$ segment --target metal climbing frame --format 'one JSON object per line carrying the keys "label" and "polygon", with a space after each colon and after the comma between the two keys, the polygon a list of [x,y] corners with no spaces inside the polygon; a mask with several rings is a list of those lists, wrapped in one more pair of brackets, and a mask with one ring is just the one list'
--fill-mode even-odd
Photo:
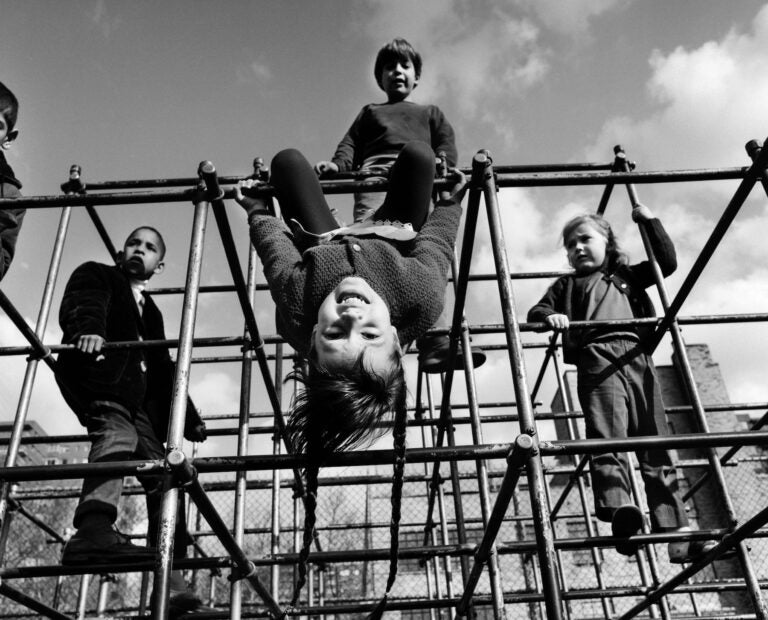
{"label": "metal climbing frame", "polygon": [[[419,532],[420,545],[401,545],[400,559],[420,562],[419,594],[391,598],[386,610],[415,618],[471,617],[630,618],[726,617],[723,610],[703,609],[697,597],[706,592],[746,591],[751,604],[749,613],[727,613],[727,617],[768,618],[761,591],[766,571],[757,570],[746,541],[760,534],[768,519],[768,508],[757,510],[747,519],[738,519],[724,472],[740,449],[767,443],[762,419],[748,432],[710,432],[707,413],[768,408],[766,403],[720,406],[702,403],[680,325],[767,321],[765,314],[679,317],[679,311],[756,182],[768,192],[768,152],[753,141],[746,146],[753,165],[744,168],[636,173],[619,148],[611,165],[494,166],[488,151],[474,157],[461,252],[452,267],[454,295],[450,356],[454,362],[460,347],[469,354],[471,335],[488,338],[485,349],[507,354],[515,400],[481,402],[471,355],[463,355],[465,402],[458,402],[452,369],[439,379],[416,371],[413,417],[410,423],[409,447],[406,485],[419,508],[418,517],[404,520],[401,531]],[[356,485],[365,490],[365,511],[355,523],[319,523],[308,590],[302,606],[288,610],[281,568],[295,563],[303,490],[300,471],[304,461],[287,449],[282,387],[285,363],[299,363],[275,336],[261,337],[257,319],[257,292],[266,300],[255,252],[251,247],[244,276],[224,203],[237,177],[218,177],[210,162],[202,162],[196,178],[84,184],[75,165],[61,195],[6,201],[16,207],[61,209],[61,214],[36,324],[33,330],[1,290],[0,305],[30,346],[0,348],[0,356],[29,356],[0,479],[0,595],[33,612],[55,618],[85,617],[91,610],[87,602],[88,574],[102,574],[96,613],[106,613],[110,574],[152,570],[156,599],[154,617],[166,618],[178,490],[183,487],[197,510],[196,550],[204,538],[215,538],[225,554],[216,556],[203,553],[175,564],[194,573],[230,570],[227,602],[215,600],[224,617],[307,615],[324,618],[368,612],[378,597],[376,563],[386,559],[388,550],[371,542],[388,524],[375,521],[371,489],[387,481],[380,473],[321,477],[321,488]],[[543,345],[522,338],[539,326],[519,322],[513,282],[557,276],[560,272],[512,273],[498,197],[499,188],[596,185],[604,188],[596,211],[605,212],[614,186],[625,185],[631,206],[636,205],[638,184],[739,179],[739,186],[676,296],[670,300],[644,234],[643,241],[655,270],[664,317],[614,322],[629,325],[649,324],[655,327],[654,347],[669,332],[689,405],[682,408],[697,421],[696,433],[605,441],[578,439],[577,420],[559,358],[557,338]],[[184,294],[178,340],[109,343],[105,347],[168,347],[177,349],[177,367],[165,461],[18,466],[21,445],[81,442],[83,435],[33,438],[24,434],[39,361],[56,373],[55,353],[67,347],[43,343],[72,208],[84,207],[112,257],[117,252],[95,208],[108,205],[192,202],[194,213],[185,287],[155,290],[153,294]],[[55,565],[10,565],[6,551],[14,523],[23,517],[59,546],[65,539],[23,505],[40,497],[66,497],[68,492],[52,487],[16,489],[19,482],[55,482],[94,474],[130,475],[139,470],[166,479],[158,557],[155,565],[113,565],[74,569]],[[636,556],[637,576],[633,585],[616,585],[602,563],[601,549],[614,543],[595,526],[584,474],[589,455],[605,451],[608,443],[615,452],[649,448],[704,449],[707,457],[695,467],[706,471],[688,490],[689,497],[707,485],[714,489],[727,522],[725,528],[680,534],[642,534],[636,537],[644,550]],[[211,435],[235,437],[234,454],[188,460],[181,448],[191,364],[236,363],[241,365],[239,411],[209,416],[212,421],[236,420],[236,428],[214,428]],[[245,325],[242,336],[194,337],[198,295],[235,292]],[[654,543],[717,537],[720,543],[701,560],[670,576],[661,568]],[[503,324],[470,325],[464,314],[470,283],[497,281]],[[232,284],[200,286],[208,210],[213,210]],[[471,273],[481,203],[485,204],[494,273]],[[360,563],[362,595],[340,595],[329,582],[328,565]],[[389,466],[390,449],[337,454],[325,468]],[[737,549],[739,578],[687,582],[730,549]],[[561,412],[539,412],[538,394],[547,371],[554,371],[564,407]],[[573,586],[567,553],[588,552],[595,587]],[[52,601],[35,598],[10,585],[14,579],[57,578]],[[249,522],[246,498],[258,488],[270,493],[269,524]],[[334,533],[346,529],[362,532],[362,548],[323,549]],[[327,194],[348,193],[360,186],[362,174],[322,182]],[[584,526],[582,537],[564,536],[557,526],[572,507]],[[507,443],[485,443],[489,425],[520,425]],[[566,425],[567,439],[542,440],[541,423],[554,420]],[[272,453],[249,454],[249,437],[273,433]],[[61,600],[61,583],[82,574],[77,604]],[[253,385],[262,386],[270,411],[264,415],[252,412]],[[531,389],[525,362],[530,352],[545,352]],[[267,552],[249,553],[249,536],[269,535]],[[222,491],[235,498],[226,516],[211,498]],[[238,355],[201,356],[206,347],[238,347]],[[668,595],[688,596],[690,604],[679,614]],[[145,579],[134,611],[147,610]],[[599,606],[589,616],[575,604],[595,600]],[[257,604],[246,604],[245,581],[256,595]],[[209,476],[226,473],[235,476],[228,482],[211,482]],[[471,441],[458,443],[457,430],[467,429]],[[293,501],[281,500],[281,489],[293,490]],[[551,465],[552,457],[569,458],[569,465]],[[254,176],[263,177],[263,164],[255,159]],[[249,472],[271,472],[270,477],[248,478]],[[382,181],[366,181],[366,188],[385,187]],[[572,329],[588,328],[595,323],[574,322]],[[504,335],[503,345],[491,343],[494,334]],[[511,559],[522,580],[512,579]],[[400,574],[400,582],[413,581],[413,574]],[[715,447],[731,448],[718,456]],[[214,600],[215,578],[209,588]]]}

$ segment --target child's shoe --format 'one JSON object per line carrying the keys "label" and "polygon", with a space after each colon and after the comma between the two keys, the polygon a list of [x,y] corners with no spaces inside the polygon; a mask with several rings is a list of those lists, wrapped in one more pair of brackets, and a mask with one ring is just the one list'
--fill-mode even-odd
{"label": "child's shoe", "polygon": [[[419,366],[426,373],[434,374],[448,371],[448,362],[450,343],[447,335],[441,336],[425,336],[417,340]],[[486,355],[479,347],[471,347],[471,351],[474,368],[478,368],[486,362]],[[463,351],[461,347],[457,351],[454,367],[456,371],[464,368],[464,362]]]}
{"label": "child's shoe", "polygon": [[62,565],[73,566],[90,564],[152,561],[156,555],[156,548],[137,545],[130,542],[129,538],[115,529],[111,526],[99,527],[101,528],[80,529],[67,541],[62,552]]}
{"label": "child's shoe", "polygon": [[[632,504],[625,504],[616,509],[613,515],[611,524],[613,536],[617,538],[625,538],[636,535],[641,531],[643,524],[643,516],[641,510],[636,506]],[[618,552],[623,555],[630,556],[634,555],[638,549],[638,544],[630,541],[622,541],[616,543],[615,547]]]}
{"label": "child's shoe", "polygon": [[175,619],[197,614],[216,612],[219,611],[214,608],[205,605],[198,595],[191,590],[187,590],[177,591],[171,590],[168,609],[168,615],[169,619]]}
{"label": "child's shoe", "polygon": [[[716,546],[719,542],[712,540],[694,540],[692,541],[677,541],[668,543],[668,554],[670,563],[676,564],[691,563],[697,561]],[[735,549],[729,549],[716,559],[720,560],[733,558],[736,554]],[[690,532],[693,530],[688,526],[684,526],[673,531],[678,532]]]}

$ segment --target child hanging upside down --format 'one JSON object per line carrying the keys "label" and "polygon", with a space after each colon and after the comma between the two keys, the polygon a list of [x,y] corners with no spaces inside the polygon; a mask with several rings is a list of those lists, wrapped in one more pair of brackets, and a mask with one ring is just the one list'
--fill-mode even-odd
{"label": "child hanging upside down", "polygon": [[[664,436],[669,434],[658,378],[650,355],[645,348],[643,336],[647,329],[622,326],[568,331],[570,321],[593,321],[649,317],[654,316],[653,304],[644,290],[655,283],[650,261],[629,265],[608,222],[600,216],[588,214],[574,218],[565,225],[562,235],[569,263],[576,272],[558,279],[528,314],[528,322],[545,322],[552,330],[563,332],[564,360],[577,366],[577,392],[585,419],[587,438],[607,439],[640,436]],[[591,456],[591,474],[597,519],[611,523],[614,536],[624,538],[640,533],[643,523],[643,513],[630,499],[630,463],[625,452],[607,452]],[[668,451],[660,449],[638,450],[637,455],[649,505],[652,530],[656,532],[686,532],[691,530],[679,493],[675,469]],[[644,205],[638,205],[631,215],[647,232],[654,254],[665,277],[673,273],[677,266],[675,249],[659,220]],[[668,551],[671,563],[691,562],[702,556],[716,545],[715,541],[669,542]],[[633,555],[637,550],[637,544],[621,540],[615,547],[620,554]]]}
{"label": "child hanging upside down", "polygon": [[[296,450],[311,457],[307,473],[307,509],[300,576],[295,593],[296,598],[305,580],[307,556],[312,537],[318,468],[328,454],[367,443],[382,433],[381,423],[394,416],[396,466],[393,487],[393,515],[398,515],[405,453],[406,394],[401,347],[422,335],[440,314],[461,211],[460,203],[466,181],[462,174],[450,192],[445,191],[428,217],[436,161],[429,145],[415,141],[403,147],[393,167],[386,199],[370,221],[339,229],[331,213],[312,167],[298,151],[288,149],[277,154],[271,163],[271,181],[287,225],[266,211],[263,200],[243,195],[243,189],[255,186],[256,181],[242,181],[236,189],[236,200],[247,210],[252,242],[260,256],[276,307],[277,330],[299,354],[309,359],[309,370],[297,372],[304,388],[295,401],[289,424]],[[388,592],[396,574],[398,516],[393,518],[393,554]]]}

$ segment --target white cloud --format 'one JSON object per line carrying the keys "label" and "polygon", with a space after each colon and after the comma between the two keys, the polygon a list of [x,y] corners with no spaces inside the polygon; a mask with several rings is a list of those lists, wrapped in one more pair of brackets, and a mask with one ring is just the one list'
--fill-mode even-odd
{"label": "white cloud", "polygon": [[695,49],[677,48],[666,54],[659,50],[654,51],[649,58],[652,75],[647,84],[648,97],[656,110],[644,117],[617,116],[607,121],[594,145],[586,150],[589,157],[598,157],[626,136],[632,136],[632,156],[645,162],[652,162],[654,169],[739,166],[750,163],[743,146],[752,137],[762,141],[768,133],[765,110],[768,99],[768,75],[764,69],[768,60],[768,7],[764,7],[755,17],[752,32],[729,31],[720,41],[710,41]]}
{"label": "white cloud", "polygon": [[583,35],[588,29],[590,20],[610,10],[621,8],[629,4],[632,0],[570,0],[566,2],[559,0],[522,0],[521,4],[526,5],[537,14],[546,27],[556,31],[573,36]]}

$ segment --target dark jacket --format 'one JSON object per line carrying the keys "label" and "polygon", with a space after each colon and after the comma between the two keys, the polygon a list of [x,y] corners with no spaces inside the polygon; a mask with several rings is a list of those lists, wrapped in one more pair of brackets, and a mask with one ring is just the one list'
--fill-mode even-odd
{"label": "dark jacket", "polygon": [[318,310],[325,297],[346,277],[358,276],[366,280],[388,305],[392,324],[397,328],[401,344],[407,344],[427,331],[438,318],[442,310],[453,248],[461,215],[461,207],[454,201],[439,202],[413,241],[399,242],[376,237],[338,237],[328,242],[300,251],[284,222],[272,216],[252,215],[250,221],[251,239],[260,257],[276,308],[277,330],[296,351],[307,356],[312,329],[316,323]]}
{"label": "dark jacket", "polygon": [[[4,277],[13,259],[18,235],[22,225],[26,210],[22,208],[9,208],[2,206],[0,210],[0,280]],[[20,189],[22,185],[15,177],[12,169],[7,163],[4,154],[0,152],[0,199],[15,199],[21,196]]]}
{"label": "dark jacket", "polygon": [[[106,400],[118,402],[129,409],[144,408],[152,420],[159,437],[163,438],[167,431],[175,368],[166,347],[141,349],[135,348],[103,350],[103,359],[74,350],[67,350],[60,353],[58,360],[61,376],[56,376],[65,398],[82,423],[88,406],[93,400]],[[162,314],[150,296],[144,294],[145,300],[143,314],[139,313],[128,279],[118,267],[89,261],[76,268],[67,284],[59,313],[59,322],[63,332],[62,343],[74,344],[80,335],[93,334],[102,336],[106,342],[165,339]],[[199,414],[191,401],[187,403],[187,423],[199,420]]]}
{"label": "dark jacket", "polygon": [[[603,269],[605,276],[620,292],[628,297],[633,316],[628,318],[645,318],[655,316],[654,306],[644,289],[655,284],[652,266],[648,260],[634,265],[621,265],[612,272]],[[539,302],[528,312],[528,322],[544,322],[547,316],[554,314],[564,314],[571,320],[580,320],[579,312],[574,312],[573,299],[575,274],[570,274],[559,278],[553,283]],[[658,219],[653,219],[644,223],[650,243],[664,277],[671,275],[677,268],[676,253],[672,242]],[[566,363],[575,363],[579,346],[579,335],[570,330],[563,335],[563,355]],[[637,328],[637,332],[641,340],[648,336],[652,328]],[[611,332],[608,330],[594,330],[601,335]]]}

